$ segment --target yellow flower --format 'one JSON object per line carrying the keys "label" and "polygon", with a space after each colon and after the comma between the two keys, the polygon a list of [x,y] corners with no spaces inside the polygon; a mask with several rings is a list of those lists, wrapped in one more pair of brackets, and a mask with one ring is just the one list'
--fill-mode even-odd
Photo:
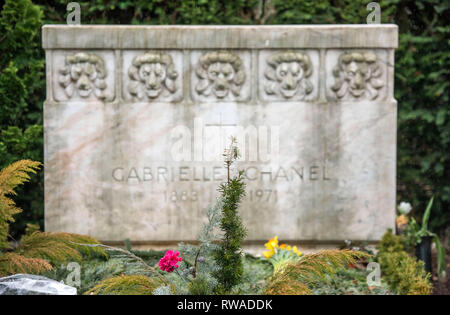
{"label": "yellow flower", "polygon": [[269,239],[269,240],[265,245],[265,246],[269,251],[273,251],[274,249],[278,248],[278,240],[276,235],[273,239]]}
{"label": "yellow flower", "polygon": [[289,251],[291,251],[291,246],[289,245],[285,248]]}
{"label": "yellow flower", "polygon": [[264,251],[264,253],[263,253],[266,259],[267,257],[267,259],[273,256],[274,252],[272,251]]}
{"label": "yellow flower", "polygon": [[299,256],[303,254],[298,250],[296,246],[295,245],[292,249],[292,251],[298,255]]}
{"label": "yellow flower", "polygon": [[396,220],[397,225],[398,227],[402,227],[406,225],[408,223],[408,219],[405,215],[401,214],[403,215],[398,216]]}

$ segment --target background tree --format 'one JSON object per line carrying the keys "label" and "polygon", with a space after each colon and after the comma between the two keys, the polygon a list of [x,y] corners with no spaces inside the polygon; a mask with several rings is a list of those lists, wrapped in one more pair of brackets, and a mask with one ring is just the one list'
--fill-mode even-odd
{"label": "background tree", "polygon": [[[7,0],[2,4],[0,16],[0,169],[18,160],[27,159],[43,162],[43,136],[42,127],[43,117],[42,112],[45,96],[44,55],[40,43],[40,29],[42,22],[43,13],[39,6],[32,4],[30,0]],[[19,234],[23,233],[28,222],[36,223],[43,227],[43,214],[44,210],[43,199],[43,171],[32,177],[29,183],[18,188],[18,196],[16,200],[19,206],[26,210],[16,216],[16,223],[9,232],[17,240]]]}

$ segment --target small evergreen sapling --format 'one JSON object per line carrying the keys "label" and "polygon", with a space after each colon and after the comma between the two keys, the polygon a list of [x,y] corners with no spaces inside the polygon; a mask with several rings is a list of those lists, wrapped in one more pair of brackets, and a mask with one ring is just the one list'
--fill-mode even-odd
{"label": "small evergreen sapling", "polygon": [[246,236],[246,232],[238,212],[238,208],[241,201],[245,194],[245,184],[243,180],[243,172],[239,171],[237,175],[233,177],[231,175],[231,167],[235,161],[239,158],[239,152],[237,147],[235,138],[232,137],[230,147],[224,151],[225,165],[227,172],[227,181],[219,186],[219,190],[221,194],[222,204],[222,213],[220,227],[223,232],[223,236],[218,245],[217,249],[214,253],[214,259],[218,268],[213,274],[218,282],[217,293],[224,293],[230,292],[232,288],[241,282],[243,273],[242,250],[242,241]]}

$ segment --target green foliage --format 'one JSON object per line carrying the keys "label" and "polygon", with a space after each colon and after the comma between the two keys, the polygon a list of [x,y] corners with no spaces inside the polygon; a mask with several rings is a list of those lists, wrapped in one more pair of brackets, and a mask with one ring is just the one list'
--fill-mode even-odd
{"label": "green foliage", "polygon": [[322,281],[329,281],[329,275],[337,273],[342,268],[346,267],[350,264],[354,264],[357,260],[363,257],[368,257],[368,254],[361,252],[349,250],[324,250],[316,253],[305,255],[298,261],[287,263],[280,269],[274,273],[267,283],[265,290],[265,294],[272,295],[309,295],[314,293],[311,287]]}
{"label": "green foliage", "polygon": [[380,286],[368,286],[367,277],[369,275],[370,271],[364,269],[351,268],[341,269],[334,275],[330,276],[329,281],[319,283],[311,288],[315,295],[390,295],[395,294],[383,280],[383,278]]}
{"label": "green foliage", "polygon": [[[42,125],[42,103],[45,97],[44,65],[43,54],[40,42],[40,30],[42,23],[43,12],[37,5],[33,5],[31,0],[6,0],[0,13],[0,64],[0,102],[2,110],[0,112],[0,130],[4,130],[9,126],[16,126],[23,130],[34,124]],[[5,162],[0,160],[0,168],[6,165],[12,161]],[[16,156],[15,160],[27,158],[32,158],[25,156]]]}
{"label": "green foliage", "polygon": [[88,236],[66,233],[46,233],[38,231],[34,231],[24,236],[19,245],[13,252],[0,253],[0,277],[18,273],[24,273],[39,274],[52,271],[54,267],[60,264],[74,261],[82,262],[83,258],[101,257],[104,259],[107,257],[106,252],[101,248],[92,248],[79,245],[79,242],[94,244],[98,244],[98,241]]}
{"label": "green foliage", "polygon": [[378,255],[385,253],[397,253],[395,252],[405,251],[405,240],[400,236],[393,234],[391,229],[388,229],[388,230],[383,236],[381,240],[377,245]]}
{"label": "green foliage", "polygon": [[[107,260],[99,256],[95,256],[87,257],[81,261],[81,282],[78,288],[78,294],[83,294],[92,289],[98,284],[104,280],[123,275],[142,275],[154,279],[159,277],[162,284],[152,291],[154,295],[191,294],[205,294],[209,295],[214,294],[214,289],[217,282],[210,274],[210,272],[205,272],[205,268],[202,263],[197,276],[200,280],[195,280],[193,285],[189,288],[189,283],[193,278],[189,276],[185,278],[189,281],[184,282],[176,272],[170,273],[157,272],[155,269],[159,269],[156,264],[160,260],[155,258],[164,256],[165,250],[161,251],[132,251],[133,253],[118,248],[99,246],[105,249],[108,255]],[[236,287],[236,292],[243,294],[261,294],[265,283],[265,279],[271,275],[273,269],[268,262],[260,258],[247,254],[244,258],[244,275],[242,283]],[[65,265],[55,265],[53,269],[42,274],[45,276],[60,281],[65,281],[71,272]],[[186,266],[180,266],[179,271],[187,270]]]}
{"label": "green foliage", "polygon": [[391,229],[385,233],[385,234],[377,247],[378,249],[377,260],[380,264],[384,276],[391,288],[399,294],[418,295],[426,295],[431,294],[432,290],[431,282],[429,280],[431,275],[424,270],[424,263],[408,255],[404,248],[402,241],[399,236],[393,235]]}
{"label": "green foliage", "polygon": [[98,241],[88,236],[66,233],[45,233],[37,231],[39,227],[30,223],[27,227],[27,233],[22,239],[18,247],[12,252],[1,253],[9,248],[8,237],[9,224],[14,221],[14,216],[22,211],[10,197],[17,194],[15,190],[18,186],[30,180],[29,173],[35,173],[41,166],[40,162],[28,160],[22,160],[16,162],[1,170],[0,171],[0,276],[7,275],[20,272],[25,273],[41,273],[45,271],[52,270],[52,264],[63,263],[68,261],[69,259],[81,261],[82,254],[88,255],[92,253],[106,255],[102,249],[94,248],[88,248],[79,244],[98,244]]}
{"label": "green foliage", "polygon": [[442,246],[438,235],[432,232],[428,228],[428,223],[430,218],[431,210],[433,205],[434,197],[430,199],[422,219],[422,226],[419,225],[414,218],[410,219],[406,227],[404,232],[406,237],[406,241],[409,246],[412,247],[419,245],[423,237],[432,236],[437,250],[438,268],[438,275],[444,275],[446,270],[445,253],[445,248]]}
{"label": "green foliage", "polygon": [[2,104],[2,109],[0,112],[0,125],[4,126],[10,123],[17,123],[22,113],[27,108],[26,99],[26,94],[27,92],[25,84],[18,74],[18,69],[14,65],[12,61],[3,71],[0,76],[0,104]]}
{"label": "green foliage", "polygon": [[[8,165],[20,159],[29,159],[37,161],[42,161],[43,137],[42,125],[32,125],[23,132],[21,128],[14,126],[8,126],[7,129],[0,131],[0,167]],[[43,226],[43,193],[44,189],[43,184],[44,173],[40,172],[37,176],[33,176],[27,184],[17,189],[18,194],[15,198],[16,203],[24,210],[15,217],[16,222],[11,228],[11,234],[13,238],[18,239],[25,229],[27,223],[34,223]]]}
{"label": "green foliage", "polygon": [[279,244],[277,235],[271,239],[264,245],[267,250],[263,253],[265,257],[273,266],[275,273],[279,269],[283,268],[284,265],[290,262],[294,262],[300,259],[302,254],[297,248],[296,246],[291,246],[287,244],[283,243],[284,244]]}
{"label": "green foliage", "polygon": [[[102,280],[89,290],[83,294],[122,295],[151,295],[154,290],[162,286],[168,285],[168,281],[151,267],[147,265],[143,259],[124,249],[99,244],[87,246],[101,248],[107,251],[109,255],[117,261],[113,265],[109,265],[108,271],[116,273],[119,271],[123,271],[120,275]],[[96,272],[84,275],[89,279],[99,274],[99,271],[103,271],[103,277],[105,276],[104,269],[101,268]],[[172,292],[176,289],[172,286],[170,286]]]}
{"label": "green foliage", "polygon": [[422,261],[418,261],[414,258],[409,256],[406,252],[402,251],[401,252],[384,254],[378,256],[378,261],[382,269],[385,278],[393,290],[394,290],[399,294],[406,295],[429,295],[432,291],[432,285],[429,279],[430,275],[425,272],[424,268],[424,264]]}
{"label": "green foliage", "polygon": [[[254,17],[254,9],[259,1],[255,0],[232,0],[228,1],[218,0],[175,0],[171,1],[151,0],[111,0],[107,1],[99,0],[93,0],[89,1],[79,1],[81,8],[81,24],[155,24],[159,25],[170,24],[251,24]],[[61,0],[54,1],[35,1],[45,12],[47,21],[55,23],[65,23],[67,1]]]}
{"label": "green foliage", "polygon": [[407,200],[418,206],[413,210],[413,214],[416,218],[420,218],[431,195],[435,195],[434,214],[429,226],[436,231],[444,229],[450,224],[450,214],[447,210],[450,206],[450,179],[449,168],[445,166],[450,164],[450,125],[449,90],[450,84],[448,80],[450,55],[449,42],[450,27],[447,22],[449,18],[449,5],[444,2],[428,0],[401,2],[396,14],[395,19],[400,28],[399,47],[396,53],[396,66],[395,96],[399,103],[398,158],[398,195],[400,200]]}
{"label": "green foliage", "polygon": [[239,171],[237,176],[231,178],[231,165],[238,159],[239,154],[235,139],[232,139],[230,146],[224,153],[225,161],[225,165],[227,169],[227,182],[221,184],[219,190],[221,194],[222,202],[222,214],[220,227],[224,234],[218,245],[218,249],[214,253],[214,259],[219,269],[214,273],[214,277],[218,280],[219,284],[217,290],[221,293],[225,293],[230,292],[233,287],[241,282],[243,272],[242,253],[242,242],[246,235],[246,231],[238,212],[239,205],[245,193],[245,185],[242,171]]}
{"label": "green foliage", "polygon": [[30,180],[29,173],[35,173],[40,167],[42,163],[29,160],[22,160],[16,162],[1,170],[0,171],[0,251],[10,246],[7,239],[9,228],[9,223],[14,221],[13,216],[21,212],[22,210],[16,206],[15,202],[10,197],[17,194],[15,190],[18,186]]}
{"label": "green foliage", "polygon": [[173,295],[173,291],[172,288],[168,285],[163,285],[153,290],[152,295]]}
{"label": "green foliage", "polygon": [[147,265],[152,266],[156,265],[159,261],[164,255],[165,251],[155,250],[136,250],[130,249],[129,251],[134,255],[142,259]]}
{"label": "green foliage", "polygon": [[83,244],[83,246],[100,249],[105,251],[109,257],[113,257],[122,261],[126,264],[128,269],[126,273],[133,274],[142,274],[154,277],[159,277],[162,279],[164,278],[150,266],[141,258],[129,251],[121,248],[108,246],[101,244],[87,244]]}
{"label": "green foliage", "polygon": [[162,285],[163,283],[160,278],[152,278],[141,275],[122,275],[115,277],[104,280],[99,283],[93,288],[85,293],[87,295],[151,295],[153,291]]}
{"label": "green foliage", "polygon": [[0,69],[4,69],[14,59],[20,66],[24,66],[28,61],[28,55],[33,53],[33,49],[37,48],[37,44],[34,40],[40,29],[41,24],[42,12],[38,6],[34,5],[28,0],[6,0],[3,6],[0,17],[0,34],[2,34],[0,38],[0,49],[2,53],[0,56]]}
{"label": "green foliage", "polygon": [[[6,0],[1,8],[0,17],[0,134],[0,168],[5,167],[15,161],[23,159],[30,159],[43,162],[42,108],[42,103],[45,97],[44,64],[43,54],[39,36],[43,13],[41,9],[29,0]],[[22,187],[18,190],[19,196],[16,200],[17,204],[26,211],[16,216],[17,223],[11,228],[11,235],[16,238],[24,231],[27,222],[43,224],[43,173],[38,177],[34,177],[29,184]]]}
{"label": "green foliage", "polygon": [[[188,294],[200,294],[200,288],[203,295],[208,295],[213,294],[217,285],[217,280],[213,277],[213,273],[217,272],[218,268],[213,258],[214,252],[218,249],[218,245],[214,243],[220,236],[217,231],[221,221],[221,211],[223,203],[221,199],[218,199],[213,207],[209,207],[206,211],[207,222],[203,226],[198,237],[199,245],[194,245],[181,243],[178,245],[183,261],[179,269],[189,282],[196,282],[191,285],[189,283],[187,290]],[[185,288],[186,283],[178,281],[177,289],[179,293],[185,292]]]}
{"label": "green foliage", "polygon": [[301,259],[301,256],[300,256],[293,252],[285,249],[278,249],[268,260],[273,266],[275,271],[279,270],[277,269],[281,269],[287,264],[297,261]]}
{"label": "green foliage", "polygon": [[0,277],[8,276],[13,274],[22,273],[26,273],[39,274],[53,269],[52,265],[45,260],[40,258],[28,258],[16,253],[12,252],[7,252],[9,253],[0,254]]}
{"label": "green foliage", "polygon": [[[156,257],[160,257],[164,255],[164,251],[135,251],[131,252],[120,248],[116,248],[102,245],[91,245],[95,248],[103,249],[106,252],[108,259],[98,255],[91,255],[85,258],[80,262],[81,268],[80,286],[77,288],[80,295],[90,290],[99,283],[104,280],[122,275],[141,275],[153,278],[161,277],[161,282],[164,282],[164,278],[155,271],[151,266],[157,262]],[[70,275],[71,271],[67,269],[65,264],[57,265],[52,271],[44,273],[44,276],[54,279],[58,281],[65,280]]]}
{"label": "green foliage", "polygon": [[210,286],[206,277],[202,275],[198,276],[188,283],[188,289],[191,295],[209,295],[211,291]]}
{"label": "green foliage", "polygon": [[80,262],[83,256],[88,257],[91,255],[95,255],[107,257],[106,252],[101,248],[84,246],[79,244],[99,244],[99,242],[91,237],[88,236],[61,232],[57,233],[53,233],[36,231],[36,232],[26,235],[22,238],[20,243],[15,252],[29,258],[42,258],[54,265],[74,261]]}
{"label": "green foliage", "polygon": [[238,213],[238,207],[241,199],[245,193],[245,187],[241,171],[233,178],[231,174],[231,167],[240,154],[233,138],[229,148],[224,154],[227,173],[227,181],[219,186],[221,194],[214,206],[207,209],[206,213],[207,221],[203,226],[198,238],[199,245],[195,245],[180,243],[179,247],[183,261],[175,273],[181,277],[171,274],[165,275],[175,286],[178,294],[187,294],[204,295],[218,293],[229,293],[241,282],[244,270],[244,265],[242,259],[242,241],[245,236],[245,231]]}
{"label": "green foliage", "polygon": [[233,294],[240,293],[238,294],[253,295],[259,295],[263,293],[265,287],[266,281],[273,273],[273,266],[265,259],[258,257],[253,256],[249,254],[245,254],[243,260],[243,264],[244,270],[241,283],[236,286],[233,291]]}
{"label": "green foliage", "polygon": [[405,230],[406,241],[409,246],[414,247],[421,242],[422,237],[431,236],[435,236],[435,234],[428,230],[428,223],[430,216],[434,198],[431,198],[425,211],[422,220],[422,225],[421,227],[413,217],[409,220]]}
{"label": "green foliage", "polygon": [[0,160],[2,164],[9,164],[14,161],[16,156],[23,156],[32,160],[38,160],[42,158],[41,156],[43,143],[43,129],[41,125],[32,125],[24,131],[18,127],[14,126],[10,126],[0,133]]}

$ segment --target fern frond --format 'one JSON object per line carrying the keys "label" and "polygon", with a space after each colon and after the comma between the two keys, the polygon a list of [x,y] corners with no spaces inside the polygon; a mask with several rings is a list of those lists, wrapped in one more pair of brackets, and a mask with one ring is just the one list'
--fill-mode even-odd
{"label": "fern frond", "polygon": [[6,276],[19,273],[24,273],[39,274],[45,271],[52,270],[52,266],[45,260],[37,258],[28,258],[18,254],[10,252],[2,255],[0,255],[0,277]]}
{"label": "fern frond", "polygon": [[158,278],[152,278],[141,275],[123,275],[115,277],[104,280],[99,283],[93,288],[85,293],[85,295],[152,295],[152,291],[165,284]]}
{"label": "fern frond", "polygon": [[42,163],[36,161],[28,160],[22,160],[15,162],[0,171],[0,194],[5,195],[9,194],[12,195],[16,195],[14,189],[18,186],[30,180],[30,177],[28,173],[36,173],[41,167]]}
{"label": "fern frond", "polygon": [[16,206],[15,202],[9,197],[16,195],[15,188],[20,185],[30,180],[29,173],[35,173],[43,165],[39,162],[28,160],[20,160],[8,166],[0,171],[0,250],[9,247],[7,239],[9,227],[9,223],[14,222],[13,216],[21,212],[22,210]]}
{"label": "fern frond", "polygon": [[38,231],[23,237],[19,246],[15,252],[29,258],[41,258],[46,260],[53,264],[65,263],[69,261],[81,261],[83,255],[88,255],[95,254],[107,257],[107,255],[105,251],[99,248],[92,248],[80,245],[79,243],[92,244],[99,244],[98,241],[91,237],[83,235],[59,232],[58,233],[42,232]]}
{"label": "fern frond", "polygon": [[324,250],[319,252],[303,256],[300,260],[287,263],[277,271],[273,275],[269,280],[266,287],[265,294],[313,294],[308,285],[315,283],[320,280],[327,281],[327,276],[335,273],[341,268],[343,268],[363,257],[368,257],[369,255],[362,252],[347,250]]}

